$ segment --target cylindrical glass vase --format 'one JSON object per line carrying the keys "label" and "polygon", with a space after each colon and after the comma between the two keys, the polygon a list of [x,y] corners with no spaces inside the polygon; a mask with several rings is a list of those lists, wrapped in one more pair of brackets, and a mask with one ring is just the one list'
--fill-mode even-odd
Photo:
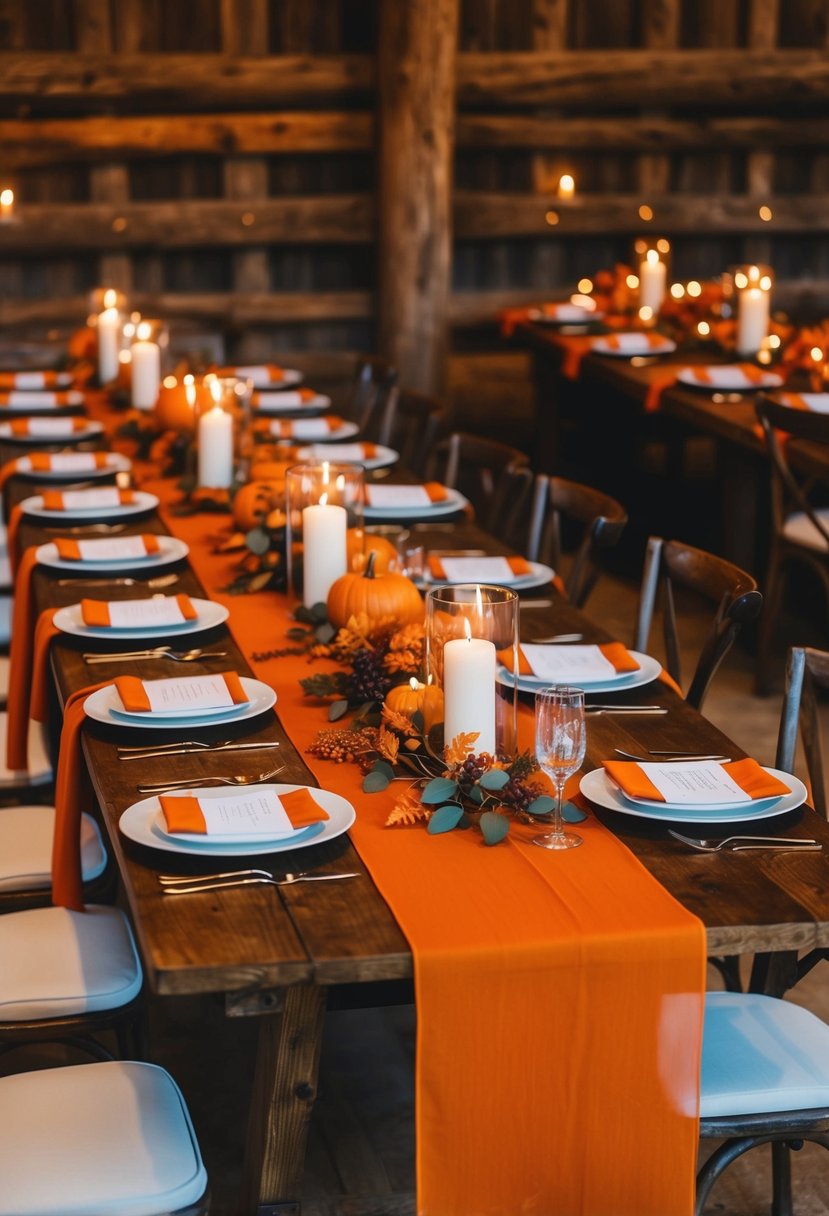
{"label": "cylindrical glass vase", "polygon": [[252,392],[252,381],[240,377],[220,376],[210,373],[195,385],[194,404],[198,418],[196,427],[197,445],[197,480],[199,486],[210,488],[230,488],[234,483],[241,484],[247,479],[250,467],[253,441],[250,405]]}
{"label": "cylindrical glass vase", "polygon": [[477,755],[485,753],[507,759],[517,753],[517,681],[519,601],[515,591],[497,586],[476,584],[435,587],[426,596],[425,680],[443,690],[445,707],[444,746],[462,735],[477,736],[469,742],[469,752]]}
{"label": "cylindrical glass vase", "polygon": [[348,570],[347,533],[350,528],[362,528],[364,493],[363,467],[323,462],[290,467],[286,475],[286,563],[289,591],[308,607],[326,602],[331,584]]}
{"label": "cylindrical glass vase", "polygon": [[735,345],[737,354],[742,357],[753,358],[762,349],[769,330],[771,295],[774,279],[771,268],[756,264],[731,267],[726,276],[730,290],[736,325]]}

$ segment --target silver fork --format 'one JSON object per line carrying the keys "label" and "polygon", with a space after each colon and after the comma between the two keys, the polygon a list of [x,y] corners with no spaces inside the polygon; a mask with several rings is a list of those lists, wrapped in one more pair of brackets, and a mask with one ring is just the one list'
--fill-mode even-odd
{"label": "silver fork", "polygon": [[162,895],[175,895],[193,893],[202,893],[224,888],[239,888],[251,885],[268,885],[280,887],[300,882],[318,882],[337,881],[361,876],[359,872],[349,872],[330,874],[286,873],[278,878],[270,875],[263,876],[260,872],[254,875],[237,878],[233,876],[207,878],[203,881],[195,880],[166,881],[159,876]]}
{"label": "silver fork", "polygon": [[645,756],[634,754],[617,747],[615,750],[618,755],[630,760],[642,763],[677,762],[682,761],[716,761],[724,763],[729,763],[731,758],[723,755],[706,754],[659,752],[650,752]]}
{"label": "silver fork", "polygon": [[775,851],[818,851],[823,846],[816,840],[801,838],[767,837],[759,836],[733,836],[721,840],[690,838],[669,829],[669,835],[697,851],[713,853],[723,850],[732,851],[770,850]]}
{"label": "silver fork", "polygon": [[227,657],[229,652],[208,651],[201,648],[196,648],[186,651],[176,651],[169,647],[160,647],[152,649],[132,652],[106,653],[99,652],[83,653],[82,657],[88,665],[126,661],[136,661],[144,659],[168,659],[172,661],[185,663],[194,661],[200,658]]}
{"label": "silver fork", "polygon": [[56,581],[59,587],[71,586],[76,587],[136,586],[141,586],[152,589],[170,586],[179,581],[179,574],[170,573],[143,580],[130,577],[98,578],[62,578]]}
{"label": "silver fork", "polygon": [[200,775],[194,778],[169,781],[160,783],[140,784],[136,787],[138,792],[144,794],[161,793],[178,789],[197,788],[207,785],[222,785],[238,787],[242,787],[266,782],[284,769],[285,765],[283,764],[272,770],[252,775],[214,776],[204,776]]}
{"label": "silver fork", "polygon": [[591,704],[585,706],[585,713],[594,716],[609,714],[624,714],[644,716],[649,715],[664,715],[668,713],[667,708],[655,705],[632,705],[628,706],[604,704]]}
{"label": "silver fork", "polygon": [[531,642],[537,644],[556,644],[577,643],[582,641],[584,635],[580,633],[561,633],[563,634],[552,635],[544,637],[531,638]]}

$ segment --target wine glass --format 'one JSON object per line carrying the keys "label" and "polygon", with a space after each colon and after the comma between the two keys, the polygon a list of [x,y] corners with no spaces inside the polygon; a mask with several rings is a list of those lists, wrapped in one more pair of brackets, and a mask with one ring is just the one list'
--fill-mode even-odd
{"label": "wine glass", "polygon": [[540,767],[552,780],[556,788],[556,802],[552,832],[531,838],[533,843],[547,849],[560,850],[577,847],[583,842],[579,834],[563,831],[562,806],[564,785],[567,777],[579,769],[584,759],[586,746],[586,732],[583,689],[564,686],[554,686],[536,692],[535,703],[536,752]]}

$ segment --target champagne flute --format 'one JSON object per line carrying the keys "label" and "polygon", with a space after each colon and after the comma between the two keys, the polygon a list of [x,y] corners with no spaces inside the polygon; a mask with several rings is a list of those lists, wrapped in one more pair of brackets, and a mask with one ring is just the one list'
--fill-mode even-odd
{"label": "champagne flute", "polygon": [[536,752],[540,767],[552,780],[556,788],[556,802],[552,832],[531,838],[533,843],[547,849],[562,850],[577,847],[582,844],[582,837],[575,833],[564,831],[562,814],[563,792],[566,778],[579,769],[584,759],[586,747],[586,732],[583,690],[565,686],[554,686],[536,692],[535,703]]}

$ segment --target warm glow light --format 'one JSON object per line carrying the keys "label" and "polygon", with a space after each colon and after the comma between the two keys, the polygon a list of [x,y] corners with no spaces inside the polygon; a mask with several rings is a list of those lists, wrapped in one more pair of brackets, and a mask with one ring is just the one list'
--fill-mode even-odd
{"label": "warm glow light", "polygon": [[765,291],[770,291],[772,284],[771,276],[765,275],[760,279],[759,284],[760,288]]}
{"label": "warm glow light", "polygon": [[184,385],[190,385],[195,383],[195,379],[193,375],[189,373],[184,375],[183,380]]}
{"label": "warm glow light", "polygon": [[655,249],[649,249],[646,255],[646,259],[649,265],[656,266],[659,262],[659,252]]}
{"label": "warm glow light", "polygon": [[123,334],[125,338],[132,338],[135,334],[135,327],[134,323],[130,322],[126,322],[123,327]]}
{"label": "warm glow light", "polygon": [[254,212],[246,212],[241,215],[241,222],[243,226],[250,226],[254,225],[256,218]]}
{"label": "warm glow light", "polygon": [[670,288],[671,297],[677,300],[682,299],[685,294],[685,288],[683,284],[677,282],[672,284]]}
{"label": "warm glow light", "polygon": [[562,174],[559,180],[558,187],[558,197],[562,199],[571,199],[575,191],[575,182],[573,176],[569,174]]}
{"label": "warm glow light", "polygon": [[780,335],[776,334],[771,334],[768,338],[768,343],[771,349],[778,349],[781,344],[781,340]]}
{"label": "warm glow light", "polygon": [[152,332],[152,326],[147,322],[140,322],[135,329],[137,339],[145,341],[150,339]]}
{"label": "warm glow light", "polygon": [[548,210],[545,215],[546,223],[550,226],[554,226],[558,224],[560,218],[557,212],[553,210]]}
{"label": "warm glow light", "polygon": [[176,377],[172,375],[168,375],[163,379],[162,384],[166,389],[171,389],[176,387],[177,382]]}
{"label": "warm glow light", "polygon": [[592,279],[587,278],[583,278],[579,280],[578,287],[579,292],[586,295],[593,291],[593,286]]}
{"label": "warm glow light", "polygon": [[14,201],[14,191],[10,188],[4,188],[0,193],[0,206],[7,208],[12,208]]}
{"label": "warm glow light", "polygon": [[113,289],[108,289],[104,291],[103,300],[103,309],[110,309],[116,307],[117,301],[117,292]]}
{"label": "warm glow light", "polygon": [[692,280],[687,285],[687,291],[689,296],[694,297],[700,297],[702,290],[702,288],[699,282]]}
{"label": "warm glow light", "polygon": [[824,358],[824,353],[821,348],[816,346],[811,348],[810,355],[814,362],[823,362]]}
{"label": "warm glow light", "polygon": [[570,298],[571,303],[587,311],[595,311],[597,306],[595,301],[589,296],[577,293],[574,293]]}
{"label": "warm glow light", "polygon": [[628,274],[626,277],[626,286],[632,290],[638,289],[639,285],[639,279],[637,275],[633,274]]}
{"label": "warm glow light", "polygon": [[131,364],[131,352],[128,350],[120,350],[118,356],[119,362],[123,364]]}
{"label": "warm glow light", "polygon": [[760,269],[755,265],[749,266],[748,275],[749,281],[755,283],[760,279]]}
{"label": "warm glow light", "polygon": [[652,320],[653,316],[653,310],[651,307],[646,305],[641,307],[638,314],[641,321],[646,322]]}
{"label": "warm glow light", "polygon": [[638,210],[638,214],[640,219],[646,222],[653,220],[653,211],[651,207],[647,205],[641,205]]}
{"label": "warm glow light", "polygon": [[668,253],[670,250],[670,242],[664,238],[659,238],[656,243],[657,250],[662,253]]}
{"label": "warm glow light", "polygon": [[735,272],[734,280],[735,286],[739,289],[744,289],[748,284],[748,280],[746,276],[742,271]]}
{"label": "warm glow light", "polygon": [[760,219],[765,222],[770,222],[773,218],[773,213],[771,208],[766,205],[764,205],[759,208],[758,214]]}
{"label": "warm glow light", "polygon": [[699,335],[704,337],[710,335],[710,325],[707,321],[703,320],[698,323],[697,330]]}
{"label": "warm glow light", "polygon": [[772,360],[772,356],[770,350],[766,349],[761,349],[757,354],[757,362],[764,364],[770,364]]}

